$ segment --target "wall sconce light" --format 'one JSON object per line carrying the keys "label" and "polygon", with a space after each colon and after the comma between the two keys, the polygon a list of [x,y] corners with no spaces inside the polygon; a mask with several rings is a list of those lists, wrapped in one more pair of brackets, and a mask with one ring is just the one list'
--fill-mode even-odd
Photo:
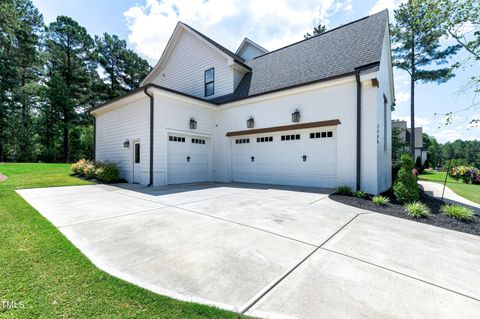
{"label": "wall sconce light", "polygon": [[125,148],[129,148],[129,144],[130,144],[128,139],[124,141],[123,146]]}
{"label": "wall sconce light", "polygon": [[254,163],[255,158],[256,157],[252,156],[250,158],[252,163],[253,161]]}
{"label": "wall sconce light", "polygon": [[307,155],[303,155],[302,158],[303,162],[306,162],[307,158]]}
{"label": "wall sconce light", "polygon": [[247,128],[253,128],[254,126],[254,121],[253,117],[251,117],[246,121],[247,123]]}
{"label": "wall sconce light", "polygon": [[191,157],[189,156],[187,156],[186,160],[187,158],[187,162],[190,162]]}
{"label": "wall sconce light", "polygon": [[295,112],[292,113],[292,122],[299,122],[300,120],[300,113],[298,109],[296,109]]}
{"label": "wall sconce light", "polygon": [[197,121],[195,119],[191,118],[190,121],[190,126],[189,124],[190,129],[197,129]]}

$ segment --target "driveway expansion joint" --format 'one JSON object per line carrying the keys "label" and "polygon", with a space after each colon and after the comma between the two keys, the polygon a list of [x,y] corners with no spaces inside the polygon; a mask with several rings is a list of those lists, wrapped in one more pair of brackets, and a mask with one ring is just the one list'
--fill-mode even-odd
{"label": "driveway expansion joint", "polygon": [[72,227],[89,223],[94,222],[106,220],[113,219],[121,217],[129,216],[137,214],[145,213],[150,211],[162,209],[167,208],[167,206],[163,205],[162,206],[134,212],[122,214],[120,215],[111,216],[103,218],[90,220],[77,223],[69,224],[65,225],[57,226],[57,228],[62,229],[60,228]]}
{"label": "driveway expansion joint", "polygon": [[387,267],[383,266],[364,260],[360,258],[354,257],[347,254],[343,253],[327,248],[319,247],[320,249],[352,259],[387,271],[421,282],[425,284],[433,286],[440,289],[448,291],[473,300],[479,302],[480,302],[480,299],[473,297],[457,291],[451,289],[419,278],[391,269]]}
{"label": "driveway expansion joint", "polygon": [[260,291],[257,295],[252,298],[253,300],[249,301],[245,306],[244,305],[239,313],[244,314],[248,311],[287,277],[301,265],[306,261],[325,244],[352,222],[360,215],[357,214],[353,217],[333,234],[329,237],[321,244],[314,249],[295,265],[285,273],[276,280],[270,284]]}

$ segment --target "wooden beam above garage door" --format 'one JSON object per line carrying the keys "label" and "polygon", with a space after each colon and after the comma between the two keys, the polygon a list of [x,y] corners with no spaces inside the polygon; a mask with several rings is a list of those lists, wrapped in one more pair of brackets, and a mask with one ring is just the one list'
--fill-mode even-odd
{"label": "wooden beam above garage door", "polygon": [[263,128],[253,129],[248,130],[236,131],[227,132],[225,136],[241,136],[246,135],[266,133],[284,131],[298,130],[301,129],[314,128],[330,126],[341,124],[340,119],[335,119],[331,120],[321,121],[316,122],[312,122],[297,124],[279,126]]}

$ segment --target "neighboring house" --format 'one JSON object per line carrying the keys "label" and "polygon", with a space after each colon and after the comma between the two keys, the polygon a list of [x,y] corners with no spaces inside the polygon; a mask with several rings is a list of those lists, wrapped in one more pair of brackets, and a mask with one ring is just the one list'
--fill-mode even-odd
{"label": "neighboring house", "polygon": [[[392,120],[392,129],[397,129],[399,134],[399,139],[404,142],[405,142],[407,146],[405,146],[404,151],[409,152],[410,150],[411,132],[411,128],[407,128],[407,122],[403,120]],[[423,165],[427,159],[427,150],[423,144],[423,134],[422,136],[423,131],[422,127],[415,127],[415,144],[414,142],[415,149],[415,162],[419,156]]]}
{"label": "neighboring house", "polygon": [[121,174],[127,181],[147,185],[164,185],[207,181],[259,183],[333,188],[339,185],[346,185],[374,194],[387,190],[391,185],[391,108],[394,98],[388,16],[388,11],[383,11],[271,52],[246,38],[234,53],[184,23],[178,23],[158,63],[137,90],[92,109],[91,113],[95,118],[95,159],[120,163]]}

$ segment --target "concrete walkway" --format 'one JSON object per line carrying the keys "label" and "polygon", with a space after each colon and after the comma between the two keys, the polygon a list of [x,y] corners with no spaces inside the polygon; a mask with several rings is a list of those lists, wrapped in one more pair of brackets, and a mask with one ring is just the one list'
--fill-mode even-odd
{"label": "concrete walkway", "polygon": [[19,194],[49,220],[98,267],[118,277],[155,292],[184,300],[208,304],[258,317],[276,318],[476,318],[480,312],[480,237],[361,210],[332,201],[328,197],[329,190],[234,184],[207,184],[160,188],[149,188],[124,184],[116,186],[97,185],[19,190]]}
{"label": "concrete walkway", "polygon": [[[478,214],[480,214],[480,204],[475,203],[455,193],[446,185],[444,195],[444,201],[453,204],[458,204],[466,206],[474,210]],[[440,199],[442,198],[443,184],[434,182],[419,180],[418,182],[423,188],[426,194],[433,197]],[[479,190],[480,192],[480,185]]]}

